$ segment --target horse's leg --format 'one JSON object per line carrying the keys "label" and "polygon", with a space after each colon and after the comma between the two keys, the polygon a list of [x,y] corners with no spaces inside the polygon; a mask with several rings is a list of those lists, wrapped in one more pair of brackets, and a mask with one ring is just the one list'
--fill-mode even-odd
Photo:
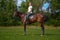
{"label": "horse's leg", "polygon": [[42,30],[41,28],[42,34],[43,36],[44,34],[44,24],[45,23],[41,22],[41,26]]}
{"label": "horse's leg", "polygon": [[24,23],[24,35],[26,35],[26,23]]}

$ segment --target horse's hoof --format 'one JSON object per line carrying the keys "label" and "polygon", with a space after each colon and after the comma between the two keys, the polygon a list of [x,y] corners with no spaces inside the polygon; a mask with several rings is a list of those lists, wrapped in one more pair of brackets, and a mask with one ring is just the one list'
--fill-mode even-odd
{"label": "horse's hoof", "polygon": [[43,36],[42,34],[41,36]]}
{"label": "horse's hoof", "polygon": [[26,34],[23,35],[26,36]]}
{"label": "horse's hoof", "polygon": [[28,22],[25,23],[28,24]]}
{"label": "horse's hoof", "polygon": [[27,22],[26,21],[26,25],[29,25],[31,23]]}
{"label": "horse's hoof", "polygon": [[26,36],[26,33],[23,34]]}

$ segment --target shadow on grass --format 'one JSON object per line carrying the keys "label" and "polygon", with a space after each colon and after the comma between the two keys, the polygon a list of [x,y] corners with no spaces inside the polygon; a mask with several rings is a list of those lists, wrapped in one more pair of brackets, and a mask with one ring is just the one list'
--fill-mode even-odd
{"label": "shadow on grass", "polygon": [[47,35],[51,35],[49,36],[53,35],[54,36],[55,35],[60,36],[60,34],[44,34]]}
{"label": "shadow on grass", "polygon": [[[60,34],[45,34],[43,35],[50,36],[60,36]],[[26,34],[27,36],[30,35],[37,35],[37,36],[42,34]]]}

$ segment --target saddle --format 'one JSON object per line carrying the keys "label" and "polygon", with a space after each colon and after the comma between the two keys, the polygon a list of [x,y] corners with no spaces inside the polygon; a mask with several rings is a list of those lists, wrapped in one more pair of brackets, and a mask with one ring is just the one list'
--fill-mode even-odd
{"label": "saddle", "polygon": [[26,20],[27,24],[30,24],[30,19],[33,19],[34,15],[35,14],[30,14],[28,17],[28,19],[26,19],[27,21]]}

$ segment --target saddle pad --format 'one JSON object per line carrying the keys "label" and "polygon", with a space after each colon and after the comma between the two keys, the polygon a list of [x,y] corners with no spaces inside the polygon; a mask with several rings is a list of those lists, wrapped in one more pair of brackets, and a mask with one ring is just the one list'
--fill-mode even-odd
{"label": "saddle pad", "polygon": [[28,17],[30,18],[28,19],[33,19],[34,17],[34,15],[32,15]]}

